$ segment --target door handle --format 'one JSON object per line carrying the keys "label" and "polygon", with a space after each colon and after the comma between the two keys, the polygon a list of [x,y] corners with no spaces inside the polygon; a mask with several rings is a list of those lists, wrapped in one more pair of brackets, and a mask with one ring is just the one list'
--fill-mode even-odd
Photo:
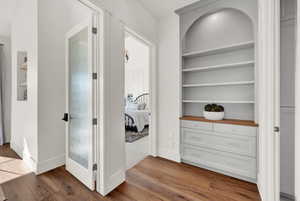
{"label": "door handle", "polygon": [[69,120],[69,114],[68,113],[64,113],[64,115],[62,119],[63,121],[68,122]]}

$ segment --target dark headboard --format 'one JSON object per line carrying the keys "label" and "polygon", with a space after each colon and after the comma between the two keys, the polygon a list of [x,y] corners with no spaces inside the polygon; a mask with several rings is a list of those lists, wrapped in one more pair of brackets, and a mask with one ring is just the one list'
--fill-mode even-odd
{"label": "dark headboard", "polygon": [[134,102],[139,104],[140,103],[146,103],[146,108],[149,108],[150,106],[150,95],[149,93],[145,93],[140,95],[134,100]]}

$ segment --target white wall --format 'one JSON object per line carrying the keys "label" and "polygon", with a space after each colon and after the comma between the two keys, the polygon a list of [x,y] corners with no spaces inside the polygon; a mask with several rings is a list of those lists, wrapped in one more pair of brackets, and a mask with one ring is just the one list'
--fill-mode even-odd
{"label": "white wall", "polygon": [[[37,77],[38,67],[37,63],[38,59],[37,34],[37,0],[19,0],[17,6],[12,25],[12,32],[11,36],[12,46],[12,101],[11,124],[11,147],[21,156],[23,156],[24,160],[30,165],[33,170],[36,170],[36,162],[38,157],[37,128]],[[26,51],[28,54],[28,101],[17,101],[17,51]]]}
{"label": "white wall", "polygon": [[295,27],[295,4],[296,0],[281,0],[281,11],[282,9],[281,18],[281,68],[280,75],[281,81],[280,85],[281,85],[280,94],[281,98],[280,119],[280,128],[281,126],[280,141],[280,192],[290,196],[294,196],[295,170],[294,164],[295,166],[294,160],[295,156],[294,152],[295,148],[294,144],[295,140],[295,71]]}
{"label": "white wall", "polygon": [[128,63],[125,63],[125,96],[126,98],[128,94],[133,94],[135,98],[136,97],[144,93],[149,93],[149,74],[150,56],[149,47],[143,43],[139,40],[131,36],[125,38],[125,50],[128,51],[129,56],[129,60]]}
{"label": "white wall", "polygon": [[159,56],[158,67],[158,108],[158,151],[160,156],[171,160],[180,161],[179,145],[180,139],[180,123],[179,119],[180,115],[180,77],[180,54],[179,17],[174,13],[160,20],[158,28],[159,30],[159,41],[158,52]]}
{"label": "white wall", "polygon": [[11,31],[11,26],[13,15],[16,13],[14,13],[16,5],[16,2],[19,0],[3,0],[1,1],[0,14],[0,35],[3,36],[10,37]]}
{"label": "white wall", "polygon": [[65,81],[66,74],[65,59],[65,40],[66,34],[71,28],[85,20],[89,17],[91,17],[91,10],[76,0],[50,0],[39,0],[38,5],[38,16],[39,20],[38,25],[38,39],[39,59],[38,63],[39,67],[38,72],[38,141],[39,148],[38,167],[38,172],[40,173],[63,164],[65,160],[65,123],[61,120],[64,112],[66,111],[66,96]]}
{"label": "white wall", "polygon": [[[60,120],[65,109],[64,74],[64,41],[61,35],[66,31],[65,25],[72,14],[78,12],[67,6],[67,1],[54,1],[40,0],[37,5],[37,0],[19,0],[12,31],[13,73],[12,133],[12,147],[20,154],[24,152],[29,162],[33,163],[33,169],[41,172],[61,163],[61,159],[64,153],[64,124]],[[151,42],[156,43],[157,37],[156,21],[143,7],[137,0],[89,0],[105,10],[105,63],[105,103],[105,122],[104,126],[106,135],[103,142],[105,151],[104,177],[107,182],[102,192],[106,193],[124,181],[125,177],[124,128],[123,107],[124,87],[124,61],[123,57],[124,47],[124,24]],[[16,102],[16,54],[17,50],[27,51],[29,60],[28,85],[28,102]]]}
{"label": "white wall", "polygon": [[11,83],[12,85],[11,76],[12,71],[11,64],[11,42],[10,37],[0,36],[0,44],[4,44],[5,45],[1,48],[4,50],[0,53],[0,63],[2,70],[2,84],[1,82],[2,89],[3,109],[4,125],[5,143],[10,143],[11,131]]}
{"label": "white wall", "polygon": [[[38,0],[38,4],[36,0],[27,1],[23,0],[18,2],[15,16],[12,25],[12,56],[13,60],[12,83],[12,141],[11,139],[12,148],[28,162],[34,171],[40,173],[64,164],[65,148],[65,124],[61,120],[62,116],[65,111],[65,35],[71,28],[85,19],[91,11],[75,0],[56,1]],[[17,51],[27,51],[28,55],[28,101],[17,101],[17,80],[17,62],[16,64]]]}
{"label": "white wall", "polygon": [[103,185],[98,185],[98,191],[105,195],[125,180],[125,147],[124,138],[125,134],[124,125],[124,72],[124,25],[153,43],[157,43],[157,32],[156,21],[140,3],[136,0],[88,0],[103,9],[105,12],[105,31],[104,35],[105,41],[105,48],[104,53],[105,59],[104,67],[104,95],[103,95],[105,107],[104,106],[103,127],[102,125],[104,136],[100,140],[103,150],[101,157],[105,161],[100,165],[102,176],[100,178]]}

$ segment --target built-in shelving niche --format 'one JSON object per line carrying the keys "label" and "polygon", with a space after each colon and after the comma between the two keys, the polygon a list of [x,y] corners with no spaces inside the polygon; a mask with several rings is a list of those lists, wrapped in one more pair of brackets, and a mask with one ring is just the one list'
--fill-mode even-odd
{"label": "built-in shelving niche", "polygon": [[27,89],[28,91],[27,82],[27,77],[28,65],[28,61],[27,52],[21,51],[20,50],[17,54],[17,100],[20,101],[26,101],[27,99]]}
{"label": "built-in shelving niche", "polygon": [[252,23],[249,17],[237,10],[233,9],[223,9],[213,13],[202,17],[195,21],[186,33],[182,46],[183,47],[182,58],[182,116],[203,116],[203,110],[205,105],[211,103],[222,104],[225,108],[225,118],[234,119],[255,120],[255,51],[254,32]]}

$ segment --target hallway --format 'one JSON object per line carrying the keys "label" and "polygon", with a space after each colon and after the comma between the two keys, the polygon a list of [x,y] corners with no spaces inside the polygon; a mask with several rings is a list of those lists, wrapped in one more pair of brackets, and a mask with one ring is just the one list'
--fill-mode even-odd
{"label": "hallway", "polygon": [[[256,185],[225,176],[188,165],[175,163],[159,158],[148,157],[127,172],[127,177],[126,182],[121,185],[106,197],[102,197],[98,193],[90,191],[85,187],[62,167],[56,169],[47,173],[37,176],[33,174],[28,174],[2,184],[3,191],[9,201],[68,201],[95,201],[99,200],[110,201],[159,201],[157,200],[169,201],[260,201],[259,195]],[[1,156],[17,158],[16,154],[6,146],[0,149]]]}

